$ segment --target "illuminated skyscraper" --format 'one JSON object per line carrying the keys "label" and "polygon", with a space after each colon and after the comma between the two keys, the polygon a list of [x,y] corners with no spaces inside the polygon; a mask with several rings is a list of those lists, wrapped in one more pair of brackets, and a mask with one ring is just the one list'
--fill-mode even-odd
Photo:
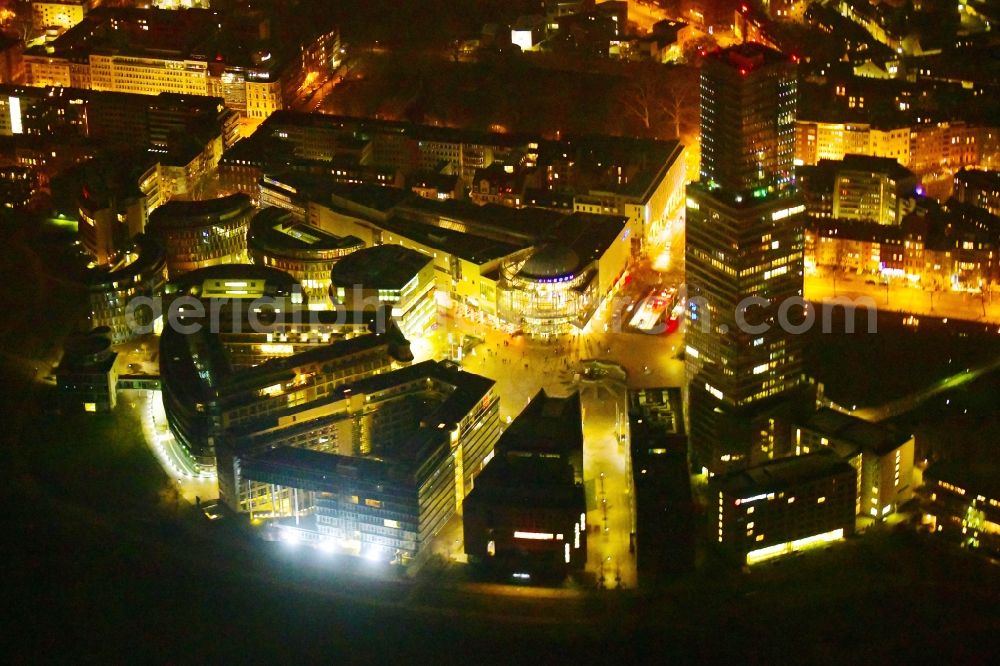
{"label": "illuminated skyscraper", "polygon": [[706,60],[702,70],[700,88],[701,110],[701,181],[707,185],[715,185],[735,193],[754,192],[759,197],[770,188],[779,189],[791,183],[795,134],[795,112],[797,96],[796,64],[780,53],[756,43],[746,43],[711,54]]}
{"label": "illuminated skyscraper", "polygon": [[789,427],[782,413],[789,403],[784,399],[801,383],[803,336],[794,332],[802,321],[803,255],[803,204],[793,187],[792,156],[796,96],[795,65],[781,54],[758,44],[744,44],[709,55],[701,76],[702,181],[688,186],[686,266],[688,309],[686,344],[690,438],[693,463],[717,472],[781,456]]}

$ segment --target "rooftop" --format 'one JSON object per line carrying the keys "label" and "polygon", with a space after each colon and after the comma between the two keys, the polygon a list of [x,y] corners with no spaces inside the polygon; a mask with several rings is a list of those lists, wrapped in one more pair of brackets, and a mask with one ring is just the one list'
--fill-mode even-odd
{"label": "rooftop", "polygon": [[166,289],[166,294],[189,295],[198,298],[240,298],[265,296],[278,297],[290,295],[300,285],[291,275],[275,268],[252,264],[224,264],[197,269],[183,274],[171,280]]}
{"label": "rooftop", "polygon": [[791,61],[785,54],[755,42],[745,42],[707,54],[707,61],[723,65],[739,72],[744,75],[753,70],[758,69],[770,64],[779,63],[791,63]]}
{"label": "rooftop", "polygon": [[924,473],[925,480],[937,480],[946,482],[965,490],[970,501],[975,497],[981,495],[989,499],[1000,500],[1000,465],[996,460],[992,460],[974,462],[958,461],[942,461],[931,464]]}
{"label": "rooftop", "polygon": [[544,390],[540,390],[532,399],[528,405],[514,420],[503,434],[497,446],[505,453],[517,452],[534,453],[557,453],[561,454],[582,453],[583,443],[583,427],[580,394],[576,392],[564,397],[549,396]]}
{"label": "rooftop", "polygon": [[915,178],[915,174],[893,158],[882,157],[854,154],[846,154],[842,160],[822,159],[816,165],[820,168],[826,168],[838,170],[851,170],[885,174],[895,179]]}
{"label": "rooftop", "polygon": [[150,227],[179,228],[211,224],[218,221],[224,221],[250,212],[252,208],[252,203],[249,196],[241,192],[219,198],[195,201],[177,200],[172,200],[155,209],[149,216],[149,223]]}
{"label": "rooftop", "polygon": [[628,221],[627,217],[616,215],[609,215],[575,212],[561,218],[544,231],[544,237],[573,251],[584,265],[598,260],[619,237],[623,235]]}
{"label": "rooftop", "polygon": [[247,243],[249,248],[277,256],[292,256],[304,258],[326,259],[325,253],[362,248],[364,244],[362,240],[353,236],[339,237],[312,226],[297,221],[290,211],[281,208],[267,207],[259,211],[252,220],[248,232]]}
{"label": "rooftop", "polygon": [[430,457],[447,445],[447,441],[437,441],[421,448],[414,457],[417,464],[408,464],[403,461],[348,456],[296,447],[284,446],[267,450],[241,460],[242,474],[247,479],[266,480],[276,473],[284,480],[288,478],[288,473],[293,474],[298,487],[306,490],[336,492],[345,481],[357,479],[370,484],[386,482],[420,483],[413,475],[420,469],[419,461]]}
{"label": "rooftop", "polygon": [[505,258],[529,246],[528,243],[510,243],[470,233],[465,233],[444,227],[412,221],[394,215],[384,222],[380,222],[379,226],[389,232],[394,233],[433,249],[442,251],[478,265]]}
{"label": "rooftop", "polygon": [[111,349],[111,340],[105,333],[106,329],[99,328],[85,334],[78,334],[68,337],[64,344],[64,353],[56,371],[59,374],[83,370],[107,372],[111,370],[118,354]]}
{"label": "rooftop", "polygon": [[542,279],[561,277],[575,273],[580,264],[580,257],[572,250],[562,245],[551,243],[539,246],[522,265],[518,273],[523,276]]}
{"label": "rooftop", "polygon": [[564,508],[584,511],[585,499],[583,487],[576,484],[572,467],[565,460],[544,458],[514,458],[498,457],[489,463],[476,479],[475,486],[467,501],[474,502],[489,502],[501,509],[524,508],[527,502],[533,507]]}
{"label": "rooftop", "polygon": [[161,244],[154,239],[141,233],[135,238],[132,249],[127,253],[124,259],[113,265],[96,267],[87,272],[87,285],[92,289],[111,289],[115,283],[127,283],[131,278],[140,277],[147,272],[158,272],[165,276],[166,257],[165,252]]}
{"label": "rooftop", "polygon": [[434,259],[417,251],[393,244],[384,244],[358,250],[343,258],[335,264],[331,272],[331,281],[334,286],[350,286],[359,285],[366,289],[382,289],[401,290],[423,269]]}
{"label": "rooftop", "polygon": [[971,169],[962,169],[955,174],[955,181],[963,183],[968,186],[985,189],[991,189],[996,192],[1000,192],[1000,171],[991,171]]}
{"label": "rooftop", "polygon": [[911,434],[902,432],[891,426],[867,421],[851,415],[827,408],[818,411],[805,422],[804,426],[831,439],[836,438],[881,455],[892,451],[912,438]]}
{"label": "rooftop", "polygon": [[630,422],[629,427],[634,456],[638,458],[653,455],[660,455],[681,450],[686,452],[681,393],[679,388],[651,388],[628,391],[629,405],[628,410]]}
{"label": "rooftop", "polygon": [[855,469],[831,450],[825,449],[819,452],[771,461],[719,477],[713,482],[719,487],[729,494],[745,497],[789,489],[825,478],[843,474],[855,474]]}
{"label": "rooftop", "polygon": [[[345,399],[350,396],[368,395],[396,387],[417,383],[424,387],[423,380],[433,380],[447,387],[440,402],[432,406],[427,413],[422,415],[419,426],[412,432],[387,446],[379,446],[377,460],[372,456],[335,456],[331,454],[317,454],[330,457],[322,460],[314,455],[299,456],[327,469],[338,459],[341,464],[360,466],[375,475],[379,471],[371,465],[381,463],[419,463],[429,450],[449,441],[450,433],[491,391],[495,381],[462,370],[451,364],[433,361],[424,362],[391,371],[377,374],[353,383],[336,387],[324,398],[263,417],[260,422],[274,423],[278,418],[314,409],[321,405]],[[286,454],[294,458],[299,454]]]}

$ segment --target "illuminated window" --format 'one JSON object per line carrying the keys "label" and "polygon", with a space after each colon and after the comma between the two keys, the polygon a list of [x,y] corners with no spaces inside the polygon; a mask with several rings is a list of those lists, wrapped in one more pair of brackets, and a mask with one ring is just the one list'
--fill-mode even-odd
{"label": "illuminated window", "polygon": [[365,501],[365,505],[374,508],[382,508],[382,501],[368,498]]}
{"label": "illuminated window", "polygon": [[87,412],[96,412],[96,404],[91,402],[86,402],[88,403],[84,403],[84,410]]}

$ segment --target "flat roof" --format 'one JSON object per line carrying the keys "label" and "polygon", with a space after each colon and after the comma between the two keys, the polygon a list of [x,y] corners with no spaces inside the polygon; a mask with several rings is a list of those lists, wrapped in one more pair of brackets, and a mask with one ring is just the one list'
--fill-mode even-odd
{"label": "flat roof", "polygon": [[625,229],[629,219],[625,216],[575,212],[561,218],[545,231],[547,240],[573,250],[579,258],[582,266],[599,260]]}
{"label": "flat roof", "polygon": [[171,200],[152,211],[149,217],[149,225],[154,227],[179,228],[209,224],[215,221],[226,220],[248,212],[252,209],[252,202],[249,196],[243,193],[235,193],[219,198],[195,201],[179,200]]}
{"label": "flat roof", "polygon": [[148,272],[156,271],[161,273],[165,280],[166,254],[164,248],[158,241],[144,234],[140,234],[133,240],[133,246],[122,260],[109,266],[100,266],[89,270],[87,274],[87,285],[92,289],[115,289],[114,283],[123,282]]}
{"label": "flat roof", "polygon": [[[681,156],[683,147],[678,141],[595,135],[568,136],[558,140],[544,140],[538,134],[516,133],[494,133],[475,130],[422,125],[405,122],[298,112],[282,110],[274,112],[260,128],[269,134],[281,127],[313,128],[369,136],[375,134],[391,135],[432,143],[457,143],[515,149],[538,154],[538,168],[543,168],[554,160],[565,159],[575,162],[578,168],[587,167],[590,171],[587,183],[593,182],[591,189],[643,199],[647,198],[666,172]],[[586,195],[585,186],[575,194]]]}
{"label": "flat roof", "polygon": [[[410,460],[394,460],[369,457],[356,457],[289,446],[283,446],[267,450],[241,459],[241,472],[243,477],[250,479],[267,479],[275,472],[291,472],[305,490],[336,490],[342,481],[356,479],[364,483],[372,484],[384,481],[417,484],[421,480],[415,477],[424,461],[431,458],[447,446],[447,441],[442,439],[435,442],[425,442]],[[287,483],[288,474],[281,474],[281,479]]]}
{"label": "flat roof", "polygon": [[358,285],[366,289],[386,289],[401,290],[423,269],[434,260],[430,257],[415,250],[392,244],[384,244],[358,250],[348,255],[336,263],[331,271],[331,281],[334,286],[351,286]]}
{"label": "flat roof", "polygon": [[[352,383],[336,387],[324,398],[265,416],[264,420],[276,424],[278,418],[296,414],[326,404],[342,400],[349,396],[376,393],[390,388],[428,379],[441,381],[452,386],[452,391],[443,402],[422,416],[422,421],[428,424],[428,430],[448,432],[463,418],[488,394],[495,384],[494,380],[462,370],[451,363],[429,360],[386,372],[375,374]],[[286,359],[272,359],[271,363]]]}
{"label": "flat roof", "polygon": [[839,439],[882,455],[897,448],[912,438],[912,434],[900,431],[896,427],[884,424],[870,422],[854,416],[828,408],[819,410],[803,423],[804,427],[833,439]]}
{"label": "flat roof", "polygon": [[258,212],[251,221],[247,239],[248,247],[279,256],[292,256],[304,259],[314,257],[318,260],[325,259],[324,253],[341,250],[359,249],[364,246],[364,241],[354,236],[336,236],[314,226],[298,221],[291,212],[285,209],[273,207],[266,207]]}
{"label": "flat roof", "polygon": [[526,407],[513,421],[500,438],[497,447],[505,453],[518,452],[553,453],[567,454],[583,452],[583,426],[580,396],[578,392],[562,397],[551,397],[542,389],[534,396]]}
{"label": "flat roof", "polygon": [[442,251],[475,264],[481,265],[510,256],[530,246],[528,243],[517,244],[502,241],[470,233],[465,233],[447,228],[408,220],[395,215],[378,224],[380,228],[436,250]]}
{"label": "flat roof", "polygon": [[990,189],[1000,192],[1000,171],[992,171],[963,168],[954,175],[954,180],[975,188]]}
{"label": "flat roof", "polygon": [[717,477],[713,482],[719,488],[731,495],[739,495],[744,497],[788,489],[820,479],[848,473],[855,474],[854,468],[831,450],[825,449],[818,452],[775,460]]}
{"label": "flat roof", "polygon": [[877,173],[883,173],[895,179],[915,178],[915,174],[899,163],[896,159],[892,158],[855,154],[845,154],[842,160],[837,160],[825,158],[820,160],[816,166],[821,169],[831,169],[837,171],[861,171]]}
{"label": "flat roof", "polygon": [[711,52],[706,57],[706,61],[723,65],[733,70],[748,71],[775,63],[791,63],[790,58],[781,52],[759,43],[749,41]]}
{"label": "flat roof", "polygon": [[453,220],[472,226],[466,232],[475,233],[511,243],[516,243],[521,240],[530,241],[536,238],[540,230],[560,219],[565,213],[538,208],[518,208],[497,204],[478,205],[468,200],[449,200],[441,201],[418,197],[414,197],[402,206],[399,215],[409,217],[420,217],[436,219],[439,226],[446,225]]}
{"label": "flat roof", "polygon": [[408,190],[371,184],[356,184],[333,182],[329,184],[329,193],[334,204],[341,200],[381,213],[385,213],[397,207],[403,202],[414,198],[423,199]]}
{"label": "flat roof", "polygon": [[[275,297],[289,295],[300,285],[290,274],[275,268],[254,264],[224,264],[201,268],[185,273],[170,281],[166,290],[168,294],[189,295],[199,298],[226,298],[270,296]],[[240,293],[241,290],[249,293]]]}
{"label": "flat roof", "polygon": [[402,469],[408,474],[415,472],[439,447],[448,445],[450,433],[488,394],[495,381],[462,370],[452,364],[433,361],[426,361],[411,366],[371,376],[348,385],[336,387],[328,397],[263,417],[260,422],[276,423],[278,419],[353,395],[369,394],[426,379],[438,380],[449,384],[452,389],[441,402],[422,415],[419,426],[387,447],[380,447],[377,455],[363,456],[347,456],[321,452],[295,453],[289,451],[279,454],[268,452],[249,457],[248,461],[283,461],[282,464],[298,466],[302,469],[340,473],[339,468],[345,466],[357,468],[359,472],[372,476],[388,475],[391,468]]}
{"label": "flat roof", "polygon": [[988,499],[1000,500],[1000,465],[997,461],[984,460],[986,461],[943,461],[932,463],[924,473],[925,480],[935,480],[944,481],[965,490],[969,501],[980,495],[984,496]]}
{"label": "flat roof", "polygon": [[679,450],[686,452],[686,440],[683,418],[681,389],[674,387],[630,390],[628,394],[628,406],[630,437],[634,458],[661,455]]}
{"label": "flat roof", "polygon": [[586,503],[584,487],[575,483],[574,469],[565,460],[548,458],[509,458],[500,456],[491,461],[476,479],[474,488],[466,501],[472,503],[488,503],[496,505],[499,510],[525,510],[526,506],[569,509],[575,512],[584,511]]}

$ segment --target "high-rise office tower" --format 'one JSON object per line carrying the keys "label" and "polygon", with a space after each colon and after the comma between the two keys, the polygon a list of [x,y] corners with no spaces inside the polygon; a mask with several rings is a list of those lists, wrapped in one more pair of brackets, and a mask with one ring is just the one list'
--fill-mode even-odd
{"label": "high-rise office tower", "polygon": [[796,64],[781,53],[755,43],[745,43],[711,54],[706,60],[702,70],[700,86],[701,156],[701,182],[707,185],[719,187],[737,194],[753,193],[761,198],[768,189],[781,189],[792,182],[795,117],[797,94]]}
{"label": "high-rise office tower", "polygon": [[755,43],[747,43],[710,54],[701,73],[702,179],[687,189],[686,272],[688,303],[686,346],[691,455],[693,463],[715,473],[781,456],[788,439],[786,410],[802,379],[803,204],[793,188],[792,155],[797,88],[795,64],[780,53]]}

